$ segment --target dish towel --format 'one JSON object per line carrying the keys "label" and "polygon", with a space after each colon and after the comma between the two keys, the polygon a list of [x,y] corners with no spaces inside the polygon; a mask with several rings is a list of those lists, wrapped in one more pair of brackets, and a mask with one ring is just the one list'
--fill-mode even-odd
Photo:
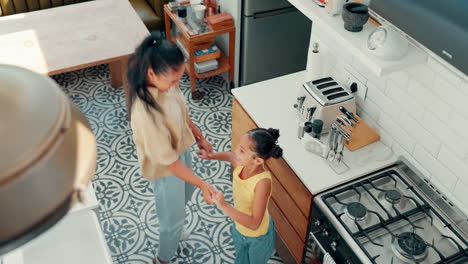
{"label": "dish towel", "polygon": [[325,254],[323,260],[323,264],[336,264],[336,263],[328,252],[326,253]]}

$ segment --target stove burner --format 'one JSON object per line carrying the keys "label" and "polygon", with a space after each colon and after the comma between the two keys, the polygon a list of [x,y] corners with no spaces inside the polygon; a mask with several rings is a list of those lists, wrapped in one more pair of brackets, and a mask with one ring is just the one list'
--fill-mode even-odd
{"label": "stove burner", "polygon": [[393,189],[385,191],[385,199],[389,202],[393,204],[399,203],[401,198],[401,195],[399,191],[395,189]]}
{"label": "stove burner", "polygon": [[358,202],[350,202],[346,207],[346,212],[349,217],[354,220],[363,220],[367,214],[367,210],[365,206]]}
{"label": "stove burner", "polygon": [[403,260],[407,260],[420,261],[424,259],[427,255],[428,251],[426,242],[418,235],[412,232],[403,232],[397,236],[394,242],[394,246],[399,256],[403,257]]}

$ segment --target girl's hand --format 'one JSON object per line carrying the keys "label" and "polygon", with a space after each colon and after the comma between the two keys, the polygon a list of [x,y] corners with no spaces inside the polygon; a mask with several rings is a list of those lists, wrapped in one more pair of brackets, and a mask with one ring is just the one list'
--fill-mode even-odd
{"label": "girl's hand", "polygon": [[214,204],[213,199],[217,193],[216,189],[208,183],[206,182],[204,182],[200,188],[202,190],[204,199],[208,204]]}
{"label": "girl's hand", "polygon": [[197,152],[199,158],[209,160],[212,158],[212,154],[207,152],[205,149],[201,149],[199,150],[201,151]]}
{"label": "girl's hand", "polygon": [[211,144],[204,138],[199,140],[198,139],[197,144],[200,150],[204,150],[208,153],[209,153],[213,152],[213,148]]}
{"label": "girl's hand", "polygon": [[221,192],[217,192],[213,198],[214,203],[218,206],[220,206],[225,203],[224,194]]}

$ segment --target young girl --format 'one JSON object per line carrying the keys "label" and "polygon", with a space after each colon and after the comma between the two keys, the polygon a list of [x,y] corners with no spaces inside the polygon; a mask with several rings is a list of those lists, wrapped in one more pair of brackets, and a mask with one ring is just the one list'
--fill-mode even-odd
{"label": "young girl", "polygon": [[171,42],[161,39],[159,35],[152,34],[143,41],[129,60],[127,77],[130,88],[129,93],[129,112],[134,141],[137,149],[138,158],[143,176],[151,181],[155,194],[155,204],[160,226],[159,251],[153,263],[168,263],[177,249],[184,223],[185,215],[185,204],[191,197],[195,186],[202,190],[205,201],[212,203],[212,198],[216,192],[214,188],[192,172],[191,165],[190,146],[197,142],[199,148],[207,153],[212,152],[212,147],[206,140],[201,132],[193,123],[189,117],[184,97],[179,88],[179,80],[184,72],[184,57],[178,47]]}
{"label": "young girl", "polygon": [[216,194],[213,199],[220,209],[235,221],[235,226],[232,230],[236,253],[235,264],[256,264],[267,263],[273,251],[275,237],[274,224],[270,216],[267,207],[272,191],[271,173],[265,169],[264,165],[265,161],[271,157],[279,159],[282,155],[282,149],[276,143],[279,136],[279,130],[270,128],[269,129],[259,128],[250,131],[241,137],[239,144],[235,152],[209,153],[202,149],[198,154],[201,158],[208,159],[214,159],[228,161],[234,166],[233,177],[233,193],[234,207],[226,202],[222,193]]}

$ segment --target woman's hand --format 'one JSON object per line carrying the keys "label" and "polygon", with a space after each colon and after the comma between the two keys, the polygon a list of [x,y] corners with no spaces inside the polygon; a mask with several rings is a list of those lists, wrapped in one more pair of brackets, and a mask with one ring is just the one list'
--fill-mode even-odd
{"label": "woman's hand", "polygon": [[202,190],[204,199],[208,204],[214,204],[213,199],[217,194],[218,192],[215,188],[208,183],[204,181],[200,188]]}
{"label": "woman's hand", "polygon": [[197,144],[200,150],[204,150],[208,153],[212,153],[213,152],[213,148],[211,144],[204,138],[203,138],[199,140],[198,139]]}
{"label": "woman's hand", "polygon": [[208,160],[212,159],[213,154],[212,153],[208,153],[205,149],[199,149],[201,150],[197,152],[199,158]]}

